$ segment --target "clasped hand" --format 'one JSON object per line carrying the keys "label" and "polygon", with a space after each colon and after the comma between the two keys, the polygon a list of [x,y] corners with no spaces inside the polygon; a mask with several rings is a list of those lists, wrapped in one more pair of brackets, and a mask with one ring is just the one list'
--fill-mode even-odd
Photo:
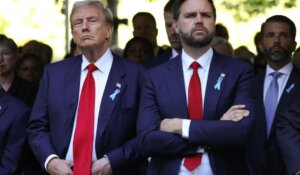
{"label": "clasped hand", "polygon": [[[64,160],[57,158],[52,158],[48,164],[48,170],[51,175],[73,175],[72,166],[73,166],[73,162],[71,161]],[[93,162],[91,171],[91,175],[112,175],[112,172],[110,164],[108,159],[104,157],[100,159]]]}

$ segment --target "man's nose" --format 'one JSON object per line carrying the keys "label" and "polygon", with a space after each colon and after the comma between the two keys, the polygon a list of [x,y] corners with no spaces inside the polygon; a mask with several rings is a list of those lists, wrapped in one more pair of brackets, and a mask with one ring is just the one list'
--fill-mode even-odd
{"label": "man's nose", "polygon": [[84,20],[82,24],[82,31],[85,31],[89,29],[89,25],[87,20]]}
{"label": "man's nose", "polygon": [[203,21],[202,16],[201,14],[197,14],[196,19],[196,23],[202,23],[202,19]]}

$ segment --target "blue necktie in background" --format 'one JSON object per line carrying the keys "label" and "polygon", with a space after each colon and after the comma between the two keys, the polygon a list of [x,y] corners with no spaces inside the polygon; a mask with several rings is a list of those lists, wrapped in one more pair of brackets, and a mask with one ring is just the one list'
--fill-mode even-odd
{"label": "blue necktie in background", "polygon": [[266,93],[265,100],[265,112],[266,116],[267,132],[267,136],[269,136],[272,125],[278,102],[279,89],[278,80],[277,82],[278,78],[283,74],[280,72],[275,72],[268,74],[271,75],[273,78],[268,89]]}

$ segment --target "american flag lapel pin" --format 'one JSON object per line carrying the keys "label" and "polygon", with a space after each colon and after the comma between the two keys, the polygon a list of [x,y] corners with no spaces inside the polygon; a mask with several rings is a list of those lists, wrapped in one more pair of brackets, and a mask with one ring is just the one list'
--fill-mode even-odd
{"label": "american flag lapel pin", "polygon": [[121,85],[118,81],[116,84],[117,89],[115,89],[115,90],[110,96],[111,99],[114,100],[118,93],[119,94],[120,93]]}
{"label": "american flag lapel pin", "polygon": [[116,87],[121,88],[121,85],[118,81],[116,84]]}

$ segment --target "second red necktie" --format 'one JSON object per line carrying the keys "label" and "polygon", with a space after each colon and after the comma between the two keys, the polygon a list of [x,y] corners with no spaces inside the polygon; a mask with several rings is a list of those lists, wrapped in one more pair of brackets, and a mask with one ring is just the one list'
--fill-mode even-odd
{"label": "second red necktie", "polygon": [[[198,73],[198,69],[201,65],[197,62],[193,62],[191,65],[192,69],[193,69],[193,73],[189,83],[188,94],[188,108],[189,118],[192,120],[202,120],[202,97],[201,84],[200,79]],[[192,171],[201,164],[202,156],[202,154],[197,154],[197,155],[190,157],[185,157],[184,162],[184,166],[190,171]]]}

